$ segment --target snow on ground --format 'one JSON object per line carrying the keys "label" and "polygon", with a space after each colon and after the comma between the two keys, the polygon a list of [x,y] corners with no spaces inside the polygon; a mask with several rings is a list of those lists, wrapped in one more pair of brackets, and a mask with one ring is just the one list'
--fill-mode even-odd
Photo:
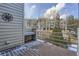
{"label": "snow on ground", "polygon": [[72,44],[68,46],[68,50],[72,51],[77,52],[77,45],[73,44]]}
{"label": "snow on ground", "polygon": [[37,41],[42,42],[46,42],[43,40],[37,39]]}
{"label": "snow on ground", "polygon": [[36,46],[42,44],[44,42],[41,40],[35,40],[37,41],[32,41],[28,43],[27,43],[24,45],[30,48],[34,46]]}
{"label": "snow on ground", "polygon": [[[13,49],[11,49],[6,51],[2,51],[0,52],[0,56],[3,55],[1,56],[6,56],[8,54],[6,53],[16,52],[17,53],[21,51],[22,50],[30,50],[30,48],[38,45],[42,43],[40,40],[35,40],[37,41],[32,41],[25,44],[18,47],[16,47]],[[37,49],[33,49],[33,50],[38,52],[38,50]]]}

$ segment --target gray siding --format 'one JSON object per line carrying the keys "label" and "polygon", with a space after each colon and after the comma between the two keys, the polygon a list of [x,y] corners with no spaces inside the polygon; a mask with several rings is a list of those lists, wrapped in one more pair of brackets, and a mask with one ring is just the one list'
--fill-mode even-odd
{"label": "gray siding", "polygon": [[[24,12],[24,4],[13,3],[15,4],[10,3],[6,4],[8,3],[4,4],[6,3],[2,4],[1,2],[0,7],[0,50],[7,48],[10,48],[23,43],[24,42],[23,37],[23,26]],[[13,15],[13,21],[7,22],[3,20],[2,21],[1,15],[4,13],[9,13]],[[5,44],[5,42],[9,43],[10,44]]]}

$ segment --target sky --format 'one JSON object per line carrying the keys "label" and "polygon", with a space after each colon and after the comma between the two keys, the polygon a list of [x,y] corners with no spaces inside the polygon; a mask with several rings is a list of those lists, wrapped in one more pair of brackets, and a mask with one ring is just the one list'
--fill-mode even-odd
{"label": "sky", "polygon": [[51,16],[55,9],[58,13],[59,13],[61,17],[64,17],[64,15],[72,15],[76,18],[79,18],[78,15],[78,4],[76,3],[25,3],[24,11],[25,13],[25,18],[39,18],[44,16],[45,14],[46,18],[48,16],[52,17]]}

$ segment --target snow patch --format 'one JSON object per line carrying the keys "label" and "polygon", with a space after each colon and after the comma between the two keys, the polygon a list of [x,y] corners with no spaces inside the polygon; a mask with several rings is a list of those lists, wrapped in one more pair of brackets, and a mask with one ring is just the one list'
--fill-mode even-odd
{"label": "snow patch", "polygon": [[70,50],[76,52],[77,52],[77,45],[73,44],[72,44],[68,46],[68,50]]}
{"label": "snow patch", "polygon": [[46,41],[38,39],[37,40],[37,41],[44,42]]}
{"label": "snow patch", "polygon": [[48,45],[52,45],[52,43],[47,42]]}

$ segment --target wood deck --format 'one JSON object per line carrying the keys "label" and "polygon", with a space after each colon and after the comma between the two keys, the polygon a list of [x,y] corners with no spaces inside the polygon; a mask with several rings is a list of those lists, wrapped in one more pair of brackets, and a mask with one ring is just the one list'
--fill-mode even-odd
{"label": "wood deck", "polygon": [[50,44],[45,42],[33,41],[34,42],[30,42],[23,45],[17,48],[11,49],[7,51],[1,51],[0,54],[2,56],[76,56],[77,55],[76,52],[70,51],[66,49],[53,45]]}

